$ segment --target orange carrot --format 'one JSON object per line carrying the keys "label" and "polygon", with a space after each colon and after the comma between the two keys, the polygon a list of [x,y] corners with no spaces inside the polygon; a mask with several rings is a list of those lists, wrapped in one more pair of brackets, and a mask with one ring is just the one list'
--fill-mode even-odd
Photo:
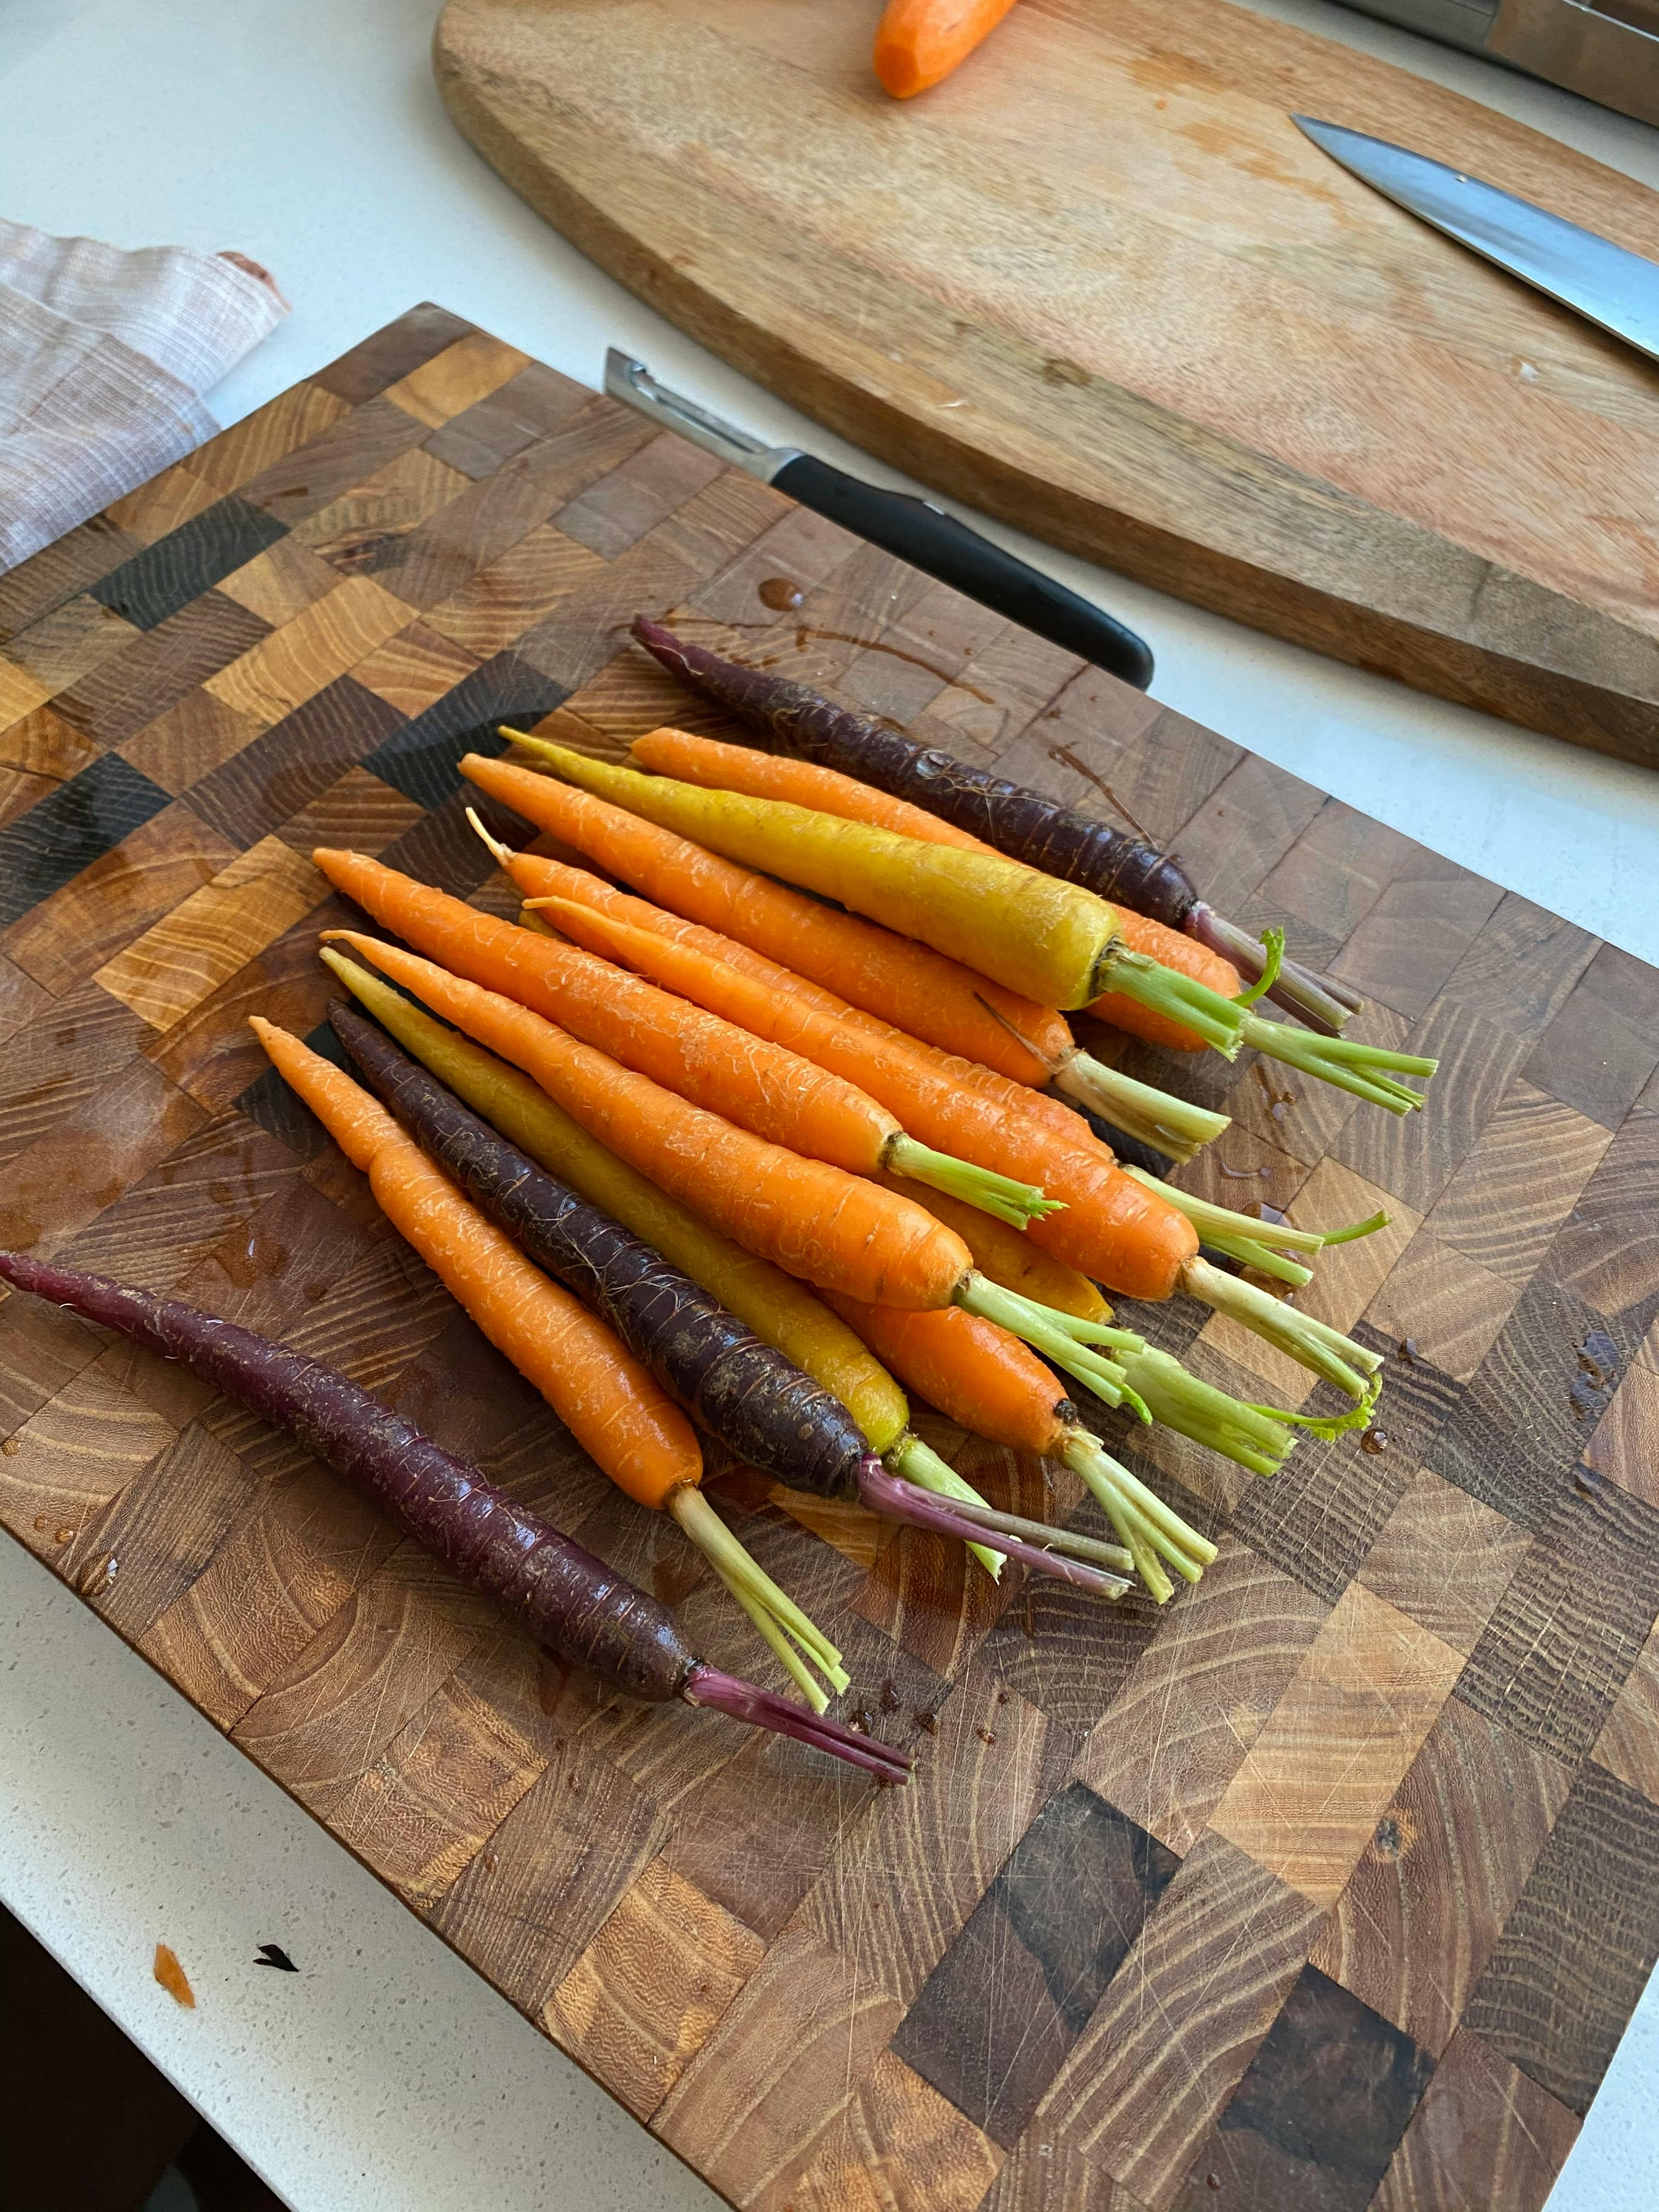
{"label": "orange carrot", "polygon": [[[994,848],[926,811],[846,775],[798,759],[720,742],[666,726],[632,741],[632,755],[646,769],[700,786],[787,801],[930,842],[990,854]],[[1129,948],[1186,974],[1224,998],[1235,998],[1243,987],[1237,970],[1227,960],[1187,935],[1119,905],[1119,935]],[[1096,1017],[1143,1039],[1184,1052],[1206,1050],[1206,1041],[1168,1016],[1117,994],[1107,994],[1087,1010]]]}
{"label": "orange carrot", "polygon": [[273,1064],[368,1179],[377,1203],[488,1337],[546,1399],[599,1467],[636,1503],[672,1513],[779,1656],[817,1711],[829,1702],[807,1668],[810,1662],[838,1692],[849,1683],[835,1647],[746,1553],[700,1492],[703,1462],[691,1424],[646,1368],[605,1324],[538,1268],[459,1190],[389,1113],[342,1071],[288,1032],[256,1016],[250,1022]]}
{"label": "orange carrot", "polygon": [[1044,1124],[951,1084],[903,1049],[784,996],[696,948],[562,900],[550,909],[559,927],[696,1001],[856,1081],[902,1113],[909,1126],[938,1136],[948,1129],[961,1153],[1004,1175],[1042,1167],[1042,1188],[1065,1209],[1030,1223],[1026,1233],[1047,1251],[1127,1296],[1160,1300],[1174,1294],[1200,1241],[1190,1222],[1154,1189],[1127,1176],[1103,1152],[1072,1144]]}
{"label": "orange carrot", "polygon": [[618,890],[604,879],[534,852],[514,850],[487,834],[475,815],[473,822],[501,866],[530,901],[561,897],[702,951],[792,1000],[906,1050],[944,1079],[975,1089],[1009,1111],[1026,1113],[1079,1144],[1112,1158],[1082,1115],[1061,1101],[962,1055],[943,1050],[848,1001],[738,939]]}
{"label": "orange carrot", "polygon": [[690,1424],[651,1376],[602,1322],[526,1259],[511,1240],[472,1206],[382,1106],[337,1067],[286,1031],[256,1016],[250,1024],[282,1076],[329,1130],[352,1164],[368,1173],[377,1203],[500,1349],[535,1384],[595,1460],[629,1495],[653,1507],[665,1506],[678,1486],[701,1480],[702,1456]]}
{"label": "orange carrot", "polygon": [[952,72],[989,34],[1014,5],[1014,0],[890,0],[877,32],[873,56],[874,71],[886,91],[896,99],[909,98],[933,86]]}
{"label": "orange carrot", "polygon": [[996,849],[916,805],[846,775],[789,755],[764,752],[751,745],[732,744],[665,726],[631,740],[631,756],[646,769],[706,787],[729,789],[792,802],[921,839],[988,854]]}
{"label": "orange carrot", "polygon": [[1048,1368],[1007,1331],[955,1309],[933,1313],[908,1313],[832,1297],[828,1303],[904,1384],[959,1425],[995,1443],[1040,1457],[1062,1455],[1067,1414],[1075,1425],[1077,1412]]}
{"label": "orange carrot", "polygon": [[[930,1191],[923,1202],[930,1212],[963,1237],[981,1272],[997,1283],[1054,1310],[1091,1322],[1110,1323],[1114,1311],[1096,1285],[1083,1273],[1042,1249],[1030,1237],[945,1195]],[[877,1178],[886,1188],[902,1189],[896,1180],[884,1174]]]}
{"label": "orange carrot", "polygon": [[[914,1051],[842,1023],[709,953],[677,932],[639,927],[578,901],[555,900],[552,906],[574,934],[581,933],[679,990],[837,1067],[857,1066],[871,1087],[893,1102],[903,1098],[908,1118],[923,1127],[948,1096],[954,1141],[970,1157],[1023,1164],[1065,1209],[1026,1224],[1025,1236],[1068,1266],[1128,1296],[1162,1299],[1179,1290],[1234,1316],[1367,1404],[1381,1358],[1351,1340],[1200,1258],[1200,1230],[1215,1244],[1283,1274],[1286,1267],[1260,1240],[1261,1226],[1134,1170],[1120,1169],[1107,1148],[1004,1107],[971,1089],[953,1091]],[[510,856],[516,879],[531,870],[530,856]]]}
{"label": "orange carrot", "polygon": [[947,1304],[972,1267],[967,1247],[917,1206],[826,1164],[798,1157],[683,1099],[579,1041],[519,1002],[452,974],[422,957],[355,932],[328,932],[330,941],[346,941],[437,1013],[526,1072],[603,1145],[750,1249],[817,1285],[902,1306]]}
{"label": "orange carrot", "polygon": [[[787,844],[794,823],[838,817],[857,826],[856,832],[890,861],[892,840],[947,848],[951,860],[988,868],[991,848],[923,812],[910,810],[902,823],[884,809],[893,804],[842,774],[812,786],[815,805],[782,795],[781,770],[771,757],[673,732],[664,733],[681,766],[701,762],[700,774],[661,778],[665,800],[658,800],[631,770],[619,774],[533,738],[524,742],[548,757],[559,773],[674,828],[706,817],[677,794],[727,792],[750,815],[716,820],[714,842],[738,836],[740,844],[720,847],[753,859],[757,849],[754,836],[743,835],[740,822],[765,836],[770,822]],[[1262,940],[1267,956],[1249,993],[1239,994],[1239,970],[1212,947],[1218,927],[1229,933],[1235,947],[1249,940],[1213,915],[1196,939],[1114,902],[1115,939],[1127,981],[1095,997],[1088,1010],[1128,1032],[1176,1050],[1200,1050],[1206,1040],[1227,1049],[1214,1018],[1227,1003],[1245,1006],[1278,988],[1283,933],[1270,930]],[[1329,1019],[1333,987],[1297,970],[1282,996],[1284,1003],[1306,1011],[1328,1035],[1314,1036],[1247,1010],[1234,1039],[1398,1115],[1421,1109],[1424,1095],[1397,1080],[1400,1074],[1433,1075],[1435,1061],[1340,1038],[1341,1017]],[[1107,1093],[1124,1079],[1091,1073],[1098,1098],[1081,1089],[1075,1062],[1069,1073],[1056,1069],[1056,1080],[1130,1133],[1179,1158],[1191,1158],[1115,1109]],[[650,623],[635,623],[636,635],[660,657],[696,688],[708,690],[708,674],[691,657],[709,661]],[[714,662],[722,671],[715,693],[729,701],[728,678],[744,686],[756,681],[754,672]],[[818,701],[823,717],[873,735],[875,726]],[[776,721],[763,708],[760,718],[776,732],[800,732],[799,699],[793,699],[788,722]],[[868,903],[860,910],[894,918],[884,892],[882,904]],[[1005,787],[1015,799],[1045,807],[1035,794]],[[764,689],[797,690],[768,677],[757,680]],[[1130,1092],[1126,1101],[1133,1113],[1147,1102]],[[920,764],[926,753],[897,741]],[[916,933],[942,943],[924,923]],[[814,888],[828,888],[821,874]]]}
{"label": "orange carrot", "polygon": [[[1000,1157],[1006,1152],[1012,1130],[1028,1116],[1046,1125],[1055,1140],[1109,1169],[1115,1158],[1079,1115],[1053,1099],[903,1036],[735,943],[629,896],[585,873],[535,854],[520,854],[486,837],[499,863],[525,890],[537,894],[525,913],[537,926],[546,927],[538,908],[548,898],[569,901],[576,913],[591,908],[589,942],[599,951],[617,951],[623,940],[605,933],[600,919],[642,929],[737,970],[750,986],[746,1004],[732,994],[709,998],[670,968],[646,960],[630,962],[747,1026],[763,1004],[774,1009],[769,1018],[782,1023],[784,1000],[798,1000],[814,1013],[879,1036],[886,1045],[922,1062],[922,1078],[974,1091],[1001,1110],[991,1126]],[[1326,1240],[1316,1233],[1280,1227],[1267,1242],[1255,1218],[1206,1205],[1170,1182],[1149,1178],[1136,1166],[1123,1172],[1188,1218],[1205,1243],[1292,1285],[1310,1280],[1310,1270],[1272,1248],[1316,1253]],[[979,1261],[994,1279],[1081,1317],[1097,1318],[1091,1310],[998,1271]],[[958,1107],[952,1138],[971,1153],[972,1111]],[[977,1255],[978,1247],[967,1223],[929,1199],[930,1209],[957,1228]],[[812,1056],[801,1030],[770,1030]],[[872,1092],[882,1087],[866,1064],[860,1069]],[[1013,1241],[1036,1259],[1028,1235]],[[580,936],[580,921],[572,921],[572,933]],[[1068,1266],[1060,1273],[1081,1279]],[[757,1001],[757,985],[767,996]]]}
{"label": "orange carrot", "polygon": [[820,1162],[799,1158],[676,1097],[580,1042],[533,1012],[410,953],[349,930],[325,934],[348,942],[471,1036],[520,1066],[599,1141],[750,1250],[819,1287],[905,1309],[955,1304],[998,1321],[1089,1381],[1110,1405],[1127,1401],[1147,1418],[1113,1361],[1095,1348],[1120,1337],[1139,1350],[1141,1339],[1060,1314],[994,1283],[975,1267],[964,1241],[915,1204]]}
{"label": "orange carrot", "polygon": [[460,768],[475,784],[663,906],[769,952],[800,974],[904,1029],[1028,1083],[1044,1083],[1052,1065],[1073,1043],[1063,1018],[929,949],[850,914],[842,913],[562,781],[507,761],[468,754]]}
{"label": "orange carrot", "polygon": [[532,934],[359,854],[319,848],[313,858],[331,882],[404,940],[477,983],[501,991],[664,1087],[788,1150],[863,1176],[884,1168],[962,1197],[1018,1224],[1048,1206],[1039,1189],[915,1140],[892,1113],[836,1070],[725,1018],[684,995],[676,997],[586,950]]}
{"label": "orange carrot", "polygon": [[[964,1061],[957,1078],[988,1090],[995,1077],[1030,1087],[1054,1079],[1128,1133],[1185,1159],[1227,1126],[1227,1117],[1197,1109],[1119,1075],[1077,1047],[1063,1018],[924,946],[852,915],[836,911],[590,793],[511,763],[473,755],[462,761],[463,772],[483,789],[676,914],[724,933],[908,1036]],[[1079,1118],[1053,1100],[1027,1109],[1048,1118]]]}

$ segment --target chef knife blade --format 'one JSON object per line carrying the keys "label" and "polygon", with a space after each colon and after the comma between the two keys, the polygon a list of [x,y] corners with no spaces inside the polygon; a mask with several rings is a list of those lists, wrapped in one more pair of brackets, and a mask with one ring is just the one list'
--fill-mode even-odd
{"label": "chef knife blade", "polygon": [[836,523],[1020,625],[1139,689],[1147,689],[1154,670],[1152,651],[1139,635],[1086,600],[999,547],[931,501],[875,487],[798,448],[770,447],[657,381],[640,362],[611,347],[606,354],[605,392]]}
{"label": "chef knife blade", "polygon": [[1291,118],[1310,140],[1359,179],[1410,212],[1651,357],[1659,359],[1659,264],[1503,190],[1389,142],[1297,114]]}

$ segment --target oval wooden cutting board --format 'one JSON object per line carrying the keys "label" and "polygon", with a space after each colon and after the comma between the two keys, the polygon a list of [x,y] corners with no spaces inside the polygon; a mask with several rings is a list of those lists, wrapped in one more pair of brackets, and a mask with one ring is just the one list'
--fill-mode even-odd
{"label": "oval wooden cutting board", "polygon": [[1026,0],[958,76],[914,103],[889,101],[867,67],[876,0],[450,0],[434,40],[438,82],[459,125],[519,191],[595,260],[726,359],[850,439],[950,494],[1065,548],[1261,628],[1581,744],[1653,764],[1659,751],[1659,370],[1370,193],[1300,137],[1292,109],[1352,125],[1457,163],[1650,255],[1659,255],[1659,200],[1641,186],[1492,112],[1348,49],[1214,0]]}

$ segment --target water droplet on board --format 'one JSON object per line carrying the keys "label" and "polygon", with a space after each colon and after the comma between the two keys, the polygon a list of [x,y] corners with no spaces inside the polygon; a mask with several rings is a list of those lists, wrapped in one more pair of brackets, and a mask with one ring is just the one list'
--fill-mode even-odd
{"label": "water droplet on board", "polygon": [[1218,1159],[1216,1164],[1222,1176],[1229,1179],[1244,1180],[1267,1176],[1269,1170],[1265,1167],[1239,1169],[1230,1166]]}
{"label": "water droplet on board", "polygon": [[771,577],[764,580],[757,586],[758,596],[766,606],[778,611],[792,611],[800,607],[804,601],[805,594],[803,589],[790,580],[783,577]]}
{"label": "water droplet on board", "polygon": [[1396,1347],[1395,1358],[1402,1365],[1415,1365],[1419,1357],[1418,1346],[1414,1338],[1407,1337],[1400,1341]]}
{"label": "water droplet on board", "polygon": [[1258,1202],[1257,1212],[1258,1217],[1263,1223],[1280,1225],[1287,1224],[1289,1218],[1287,1213],[1266,1200]]}
{"label": "water droplet on board", "polygon": [[8,1457],[15,1455],[22,1449],[21,1439],[18,1436],[7,1437],[0,1446],[0,1452]]}
{"label": "water droplet on board", "polygon": [[1370,1455],[1379,1455],[1387,1450],[1390,1440],[1387,1431],[1380,1428],[1373,1427],[1363,1432],[1360,1438],[1360,1449]]}
{"label": "water droplet on board", "polygon": [[73,1526],[64,1525],[58,1528],[55,1532],[55,1540],[59,1546],[66,1545],[72,1541],[76,1532]]}

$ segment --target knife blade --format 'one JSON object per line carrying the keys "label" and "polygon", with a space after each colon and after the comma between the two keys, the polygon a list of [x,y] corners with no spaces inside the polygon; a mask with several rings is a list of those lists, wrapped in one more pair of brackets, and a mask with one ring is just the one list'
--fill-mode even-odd
{"label": "knife blade", "polygon": [[1652,358],[1659,359],[1659,264],[1502,189],[1389,142],[1297,114],[1291,118],[1309,139],[1356,177],[1404,209]]}
{"label": "knife blade", "polygon": [[1139,689],[1149,686],[1155,667],[1151,649],[1139,635],[1092,604],[1006,551],[933,502],[872,485],[800,449],[769,446],[656,380],[642,363],[613,347],[606,351],[605,392],[727,462],[772,484],[792,498],[1013,622]]}

